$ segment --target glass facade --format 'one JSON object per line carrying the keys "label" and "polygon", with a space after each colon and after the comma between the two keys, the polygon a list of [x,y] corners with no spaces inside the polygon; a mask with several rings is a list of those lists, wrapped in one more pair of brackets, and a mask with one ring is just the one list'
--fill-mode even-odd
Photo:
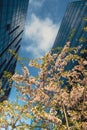
{"label": "glass facade", "polygon": [[[79,1],[74,1],[68,4],[66,11],[64,16],[59,30],[54,44],[53,47],[53,48],[57,48],[59,45],[59,47],[63,47],[67,41],[70,41],[71,43],[71,47],[74,47],[82,44],[83,47],[81,47],[87,49],[87,30],[86,30],[83,28],[87,28],[87,0],[77,0]],[[83,55],[86,57],[84,58],[87,58],[87,54]]]}
{"label": "glass facade", "polygon": [[3,95],[0,94],[0,101],[8,97],[9,93],[11,88],[9,86],[8,79],[4,78],[3,79],[3,75],[4,71],[11,72],[9,73],[14,74],[17,60],[14,57],[9,51],[9,49],[13,50],[17,54],[20,47],[20,43],[22,38],[22,36],[24,29],[24,25],[27,11],[28,5],[29,0],[0,0],[0,79],[2,82],[2,87],[4,91]]}

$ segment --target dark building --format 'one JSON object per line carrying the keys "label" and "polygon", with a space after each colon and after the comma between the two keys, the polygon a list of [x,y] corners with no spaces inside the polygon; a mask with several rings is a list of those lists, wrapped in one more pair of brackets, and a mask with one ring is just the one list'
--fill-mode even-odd
{"label": "dark building", "polygon": [[[70,41],[71,42],[71,46],[74,47],[82,44],[83,47],[81,48],[87,49],[87,0],[77,0],[79,1],[74,1],[68,4],[67,8],[62,21],[61,25],[56,38],[55,42],[53,46],[53,48],[56,48],[54,49],[55,51],[58,46],[60,47],[63,47],[67,41]],[[85,54],[84,55],[87,59],[87,55]]]}
{"label": "dark building", "polygon": [[27,11],[28,5],[29,0],[0,0],[0,80],[2,83],[2,85],[1,84],[0,88],[2,87],[3,91],[4,92],[0,94],[0,101],[1,101],[8,97],[9,93],[11,88],[9,87],[8,78],[4,78],[3,75],[5,71],[10,72],[12,74],[14,74],[17,60],[10,52],[9,49],[13,50],[17,54],[20,47],[20,43],[22,39],[22,35],[24,30],[24,25]]}

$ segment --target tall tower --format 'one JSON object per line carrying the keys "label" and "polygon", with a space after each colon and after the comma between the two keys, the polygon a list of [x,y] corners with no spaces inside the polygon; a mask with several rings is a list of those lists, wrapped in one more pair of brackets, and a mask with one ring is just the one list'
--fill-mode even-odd
{"label": "tall tower", "polygon": [[16,52],[17,54],[20,47],[20,43],[22,39],[22,35],[24,30],[24,25],[27,11],[28,5],[29,0],[0,0],[0,80],[2,83],[2,85],[0,87],[2,87],[3,91],[4,92],[0,94],[0,101],[1,101],[7,98],[9,94],[11,88],[9,86],[8,80],[7,78],[3,78],[4,71],[11,72],[9,73],[14,74],[16,65],[17,59],[15,59],[13,55],[9,52],[9,49],[14,50],[15,54]]}
{"label": "tall tower", "polygon": [[[71,46],[73,46],[74,47],[82,44],[83,48],[87,49],[87,0],[77,0],[79,1],[74,1],[68,4],[67,8],[62,21],[61,25],[56,38],[55,42],[53,46],[53,48],[55,48],[59,46],[59,47],[63,47],[67,41],[70,41],[71,42]],[[87,54],[85,54],[85,58],[87,58]]]}

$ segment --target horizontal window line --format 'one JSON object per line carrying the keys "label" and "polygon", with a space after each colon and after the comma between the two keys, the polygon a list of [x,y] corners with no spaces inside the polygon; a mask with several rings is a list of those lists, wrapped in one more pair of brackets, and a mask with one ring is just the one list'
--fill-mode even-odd
{"label": "horizontal window line", "polygon": [[18,26],[15,28],[10,32],[9,31],[9,35],[13,33],[15,30],[19,28],[19,26]]}
{"label": "horizontal window line", "polygon": [[22,34],[23,30],[15,37],[15,39],[3,50],[4,51],[0,53],[0,56],[2,56],[7,49],[11,46],[18,37]]}
{"label": "horizontal window line", "polygon": [[15,47],[17,47],[17,46],[20,42],[22,39],[21,37],[16,44]]}
{"label": "horizontal window line", "polygon": [[[13,59],[14,58],[14,54],[10,59],[8,63],[6,65],[4,69],[0,75],[0,79],[1,78],[4,72],[5,71],[6,71],[9,66],[9,65]],[[20,45],[19,45],[15,52],[16,53],[17,53],[20,47]]]}
{"label": "horizontal window line", "polygon": [[6,61],[6,58],[2,63],[1,65],[0,63],[0,70],[5,63]]}

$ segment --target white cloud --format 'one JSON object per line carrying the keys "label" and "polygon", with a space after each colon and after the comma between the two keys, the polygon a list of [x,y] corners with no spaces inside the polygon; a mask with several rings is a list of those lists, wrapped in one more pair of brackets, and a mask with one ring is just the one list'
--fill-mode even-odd
{"label": "white cloud", "polygon": [[45,0],[30,0],[29,3],[36,7],[41,7],[43,4]]}
{"label": "white cloud", "polygon": [[40,56],[44,54],[42,53],[45,53],[50,50],[55,40],[56,34],[57,36],[58,29],[58,25],[53,23],[53,21],[51,19],[47,18],[46,18],[43,20],[37,17],[36,15],[32,14],[31,19],[27,25],[26,24],[25,31],[25,39],[27,39],[27,41],[31,41],[31,43],[26,45],[24,48],[25,48],[25,50],[30,52],[35,56]]}

